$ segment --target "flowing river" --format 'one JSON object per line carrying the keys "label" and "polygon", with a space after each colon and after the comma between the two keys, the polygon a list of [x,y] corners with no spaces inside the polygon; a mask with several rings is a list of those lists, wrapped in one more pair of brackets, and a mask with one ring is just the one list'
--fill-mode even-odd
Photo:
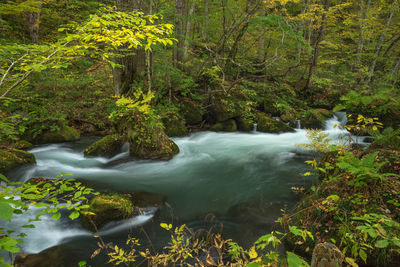
{"label": "flowing river", "polygon": [[[305,130],[297,129],[295,133],[269,134],[257,132],[245,133],[224,133],[204,132],[194,133],[187,137],[173,138],[180,149],[180,153],[168,162],[129,160],[127,149],[112,159],[100,158],[85,158],[82,151],[97,139],[87,138],[73,143],[53,144],[36,147],[30,151],[37,159],[37,166],[17,169],[12,175],[25,181],[32,177],[54,178],[63,173],[73,174],[67,177],[85,180],[98,191],[150,192],[165,196],[168,204],[173,209],[165,208],[159,213],[155,214],[154,209],[150,208],[140,216],[128,220],[107,225],[99,233],[105,240],[118,243],[124,242],[128,234],[132,233],[144,239],[142,244],[151,239],[153,247],[162,247],[168,239],[168,233],[159,227],[160,222],[174,222],[175,225],[184,223],[194,229],[206,228],[212,225],[220,225],[225,238],[232,238],[245,246],[251,244],[260,236],[270,231],[274,220],[281,214],[281,209],[293,207],[299,199],[291,188],[296,187],[309,188],[317,180],[312,176],[301,176],[311,168],[303,162],[310,159],[310,155],[296,145],[308,142]],[[21,247],[24,253],[37,253],[47,248],[58,245],[62,250],[65,266],[76,266],[77,261],[86,260],[97,247],[97,239],[80,225],[79,220],[71,221],[66,217],[56,221],[44,216],[41,222],[35,223],[36,229],[25,229],[28,235]],[[349,134],[333,125],[344,123],[343,114],[337,116],[325,122],[325,130],[333,140],[345,140]],[[17,215],[8,226],[16,228],[24,223],[30,214]],[[104,257],[100,259],[92,266],[103,266]],[[32,209],[31,214],[38,212]]]}

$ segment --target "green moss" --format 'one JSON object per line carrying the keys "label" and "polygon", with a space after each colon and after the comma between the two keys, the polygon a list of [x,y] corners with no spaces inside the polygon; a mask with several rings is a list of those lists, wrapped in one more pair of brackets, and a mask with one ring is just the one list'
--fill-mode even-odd
{"label": "green moss", "polygon": [[33,148],[34,145],[29,142],[25,140],[21,140],[17,141],[17,142],[13,144],[13,148],[21,150],[25,150]]}
{"label": "green moss", "polygon": [[22,150],[14,149],[3,149],[5,150],[0,150],[0,173],[4,173],[12,169],[22,165],[29,164],[35,164],[36,162],[34,155],[28,152]]}
{"label": "green moss", "polygon": [[302,127],[307,128],[320,129],[323,127],[324,121],[332,117],[332,113],[329,111],[325,109],[309,109],[304,113],[302,118],[301,119],[301,123]]}
{"label": "green moss", "polygon": [[86,156],[105,156],[110,157],[114,156],[119,153],[123,144],[123,141],[121,136],[117,134],[112,134],[114,135],[109,135],[94,143],[87,148],[85,149],[84,154]]}
{"label": "green moss", "polygon": [[91,222],[93,222],[96,226],[98,230],[107,223],[113,221],[131,217],[134,213],[135,209],[133,204],[130,198],[126,196],[119,194],[102,194],[93,198],[90,202],[87,211],[95,215],[86,215],[82,216],[82,223],[84,227],[92,231],[96,230]]}
{"label": "green moss", "polygon": [[258,112],[256,121],[257,123],[257,130],[261,132],[273,133],[290,132],[294,132],[295,130],[291,127],[284,123],[276,120],[263,113],[259,113]]}
{"label": "green moss", "polygon": [[229,100],[217,98],[218,99],[214,99],[213,104],[210,109],[210,121],[213,122],[223,122],[236,117],[239,117],[241,114],[240,110],[236,108],[234,104]]}
{"label": "green moss", "polygon": [[211,128],[211,131],[215,131],[217,132],[222,131],[229,132],[233,132],[237,131],[237,126],[235,120],[231,119],[226,121],[217,123]]}
{"label": "green moss", "polygon": [[254,126],[253,122],[250,121],[250,120],[240,117],[239,117],[235,119],[237,125],[237,129],[240,131],[249,132],[253,130]]}
{"label": "green moss", "polygon": [[38,136],[35,141],[38,143],[42,144],[47,143],[57,143],[75,141],[80,139],[80,133],[75,129],[69,126],[63,126],[60,130],[53,132],[45,132]]}

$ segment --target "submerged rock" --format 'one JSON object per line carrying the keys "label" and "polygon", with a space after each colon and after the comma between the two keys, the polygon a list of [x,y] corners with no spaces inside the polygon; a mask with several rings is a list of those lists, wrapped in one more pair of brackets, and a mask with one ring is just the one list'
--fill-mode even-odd
{"label": "submerged rock", "polygon": [[78,266],[78,259],[76,262],[72,262],[68,253],[66,253],[66,249],[62,245],[58,246],[51,247],[36,254],[27,254],[21,253],[16,256],[14,266],[17,267],[65,267]]}
{"label": "submerged rock", "polygon": [[284,123],[276,120],[263,113],[258,113],[257,116],[256,120],[257,124],[257,130],[261,132],[272,133],[292,132],[296,131],[291,127]]}
{"label": "submerged rock", "polygon": [[303,115],[303,116],[300,121],[303,128],[321,129],[322,128],[325,121],[333,116],[332,112],[329,111],[325,109],[308,109]]}
{"label": "submerged rock", "polygon": [[121,148],[123,144],[123,140],[121,136],[117,134],[112,134],[114,135],[108,135],[98,141],[97,141],[84,150],[84,155],[87,156],[101,156],[112,157],[116,155],[121,152]]}
{"label": "submerged rock", "polygon": [[28,152],[22,150],[10,148],[8,149],[4,149],[0,150],[0,173],[4,173],[12,169],[22,165],[29,164],[35,164],[36,162],[34,155]]}
{"label": "submerged rock", "polygon": [[226,121],[217,123],[209,130],[218,132],[222,131],[229,132],[233,132],[237,131],[237,126],[235,120],[231,119]]}
{"label": "submerged rock", "polygon": [[51,143],[58,143],[65,142],[76,141],[80,139],[80,133],[75,129],[69,126],[65,126],[61,127],[58,131],[50,132],[52,131],[47,131],[41,134],[37,137],[35,138],[35,142],[40,144]]}

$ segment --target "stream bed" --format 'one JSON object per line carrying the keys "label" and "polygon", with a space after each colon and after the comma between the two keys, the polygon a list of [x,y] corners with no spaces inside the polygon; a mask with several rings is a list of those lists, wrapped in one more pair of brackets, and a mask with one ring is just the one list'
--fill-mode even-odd
{"label": "stream bed", "polygon": [[[297,129],[295,133],[269,134],[256,132],[246,133],[229,133],[199,132],[186,137],[173,138],[181,152],[168,162],[150,161],[130,161],[127,148],[120,154],[111,159],[98,157],[85,159],[82,151],[97,138],[85,138],[75,143],[52,144],[40,146],[29,151],[36,156],[37,166],[16,169],[11,175],[25,181],[32,177],[54,178],[65,172],[72,175],[67,178],[75,178],[85,180],[98,191],[148,192],[165,196],[168,204],[171,208],[163,208],[159,214],[150,208],[143,214],[135,218],[107,225],[99,233],[107,242],[124,243],[129,233],[140,238],[143,244],[149,240],[156,249],[163,247],[168,240],[168,233],[158,225],[163,222],[179,225],[184,223],[195,230],[217,225],[222,232],[225,238],[231,238],[247,247],[260,236],[272,230],[273,222],[281,213],[281,209],[293,208],[299,199],[291,188],[296,187],[309,188],[317,179],[312,176],[301,176],[311,168],[303,162],[310,159],[310,155],[296,145],[308,142],[305,130]],[[89,260],[90,255],[97,247],[97,239],[80,225],[79,220],[71,221],[66,217],[56,221],[44,216],[41,222],[35,223],[36,229],[26,229],[27,237],[21,246],[23,253],[36,253],[53,246],[52,253],[59,253],[58,260],[66,266],[75,266],[79,260]],[[344,122],[336,117],[325,122],[325,130],[333,140],[345,140],[349,134],[346,131],[333,126]],[[17,215],[8,226],[17,228],[25,222],[29,214]],[[97,257],[91,266],[107,266],[102,257]],[[32,209],[31,214],[38,212]]]}

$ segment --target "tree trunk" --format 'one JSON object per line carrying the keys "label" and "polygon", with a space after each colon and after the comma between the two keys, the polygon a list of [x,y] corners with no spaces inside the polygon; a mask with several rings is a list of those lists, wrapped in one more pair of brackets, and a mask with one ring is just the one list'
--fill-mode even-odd
{"label": "tree trunk", "polygon": [[[144,73],[146,69],[146,55],[144,49],[132,49],[126,56],[114,58],[114,62],[117,64],[122,66],[120,67],[114,67],[113,72],[114,90],[116,95],[127,95],[132,88],[132,84],[136,81],[144,80]],[[132,0],[116,0],[115,3],[118,9],[122,11],[131,11],[134,9],[143,9],[144,7],[143,3],[138,1]]]}
{"label": "tree trunk", "polygon": [[320,43],[323,41],[325,33],[327,21],[327,17],[326,13],[328,12],[330,3],[330,0],[325,0],[324,3],[324,11],[325,11],[321,19],[322,24],[318,32],[315,43],[314,48],[314,50],[307,78],[306,77],[306,81],[303,91],[307,90],[310,86],[311,81],[311,77],[314,75],[316,67],[317,67],[320,50]]}
{"label": "tree trunk", "polygon": [[189,35],[191,31],[192,25],[191,19],[191,15],[193,14],[195,7],[195,1],[192,1],[190,7],[188,11],[186,22],[185,37],[183,49],[183,62],[186,62],[188,58],[189,44]]}
{"label": "tree trunk", "polygon": [[42,7],[42,3],[40,2],[37,7],[38,11],[37,12],[31,11],[30,11],[26,13],[29,32],[32,43],[37,44],[39,43],[39,29],[41,12],[40,12]]}
{"label": "tree trunk", "polygon": [[[366,84],[368,85],[370,83],[375,71],[376,64],[380,53],[382,48],[383,42],[386,36],[385,32],[383,30],[383,33],[381,34],[376,47],[373,59],[370,65],[369,70],[369,74],[366,80]],[[386,21],[385,26],[387,28],[390,26],[392,18],[397,6],[397,0],[395,0],[392,2],[392,6],[389,14]]]}
{"label": "tree trunk", "polygon": [[358,43],[356,53],[356,59],[355,64],[356,68],[359,68],[361,61],[361,57],[364,44],[365,37],[364,36],[365,29],[364,28],[364,21],[367,17],[367,13],[369,9],[371,1],[372,0],[368,0],[366,5],[364,8],[364,0],[360,0],[360,2],[361,14],[359,23],[360,35],[358,41]]}
{"label": "tree trunk", "polygon": [[175,21],[176,27],[175,32],[176,30],[176,35],[178,42],[173,51],[173,65],[178,68],[182,69],[184,61],[184,54],[185,32],[185,23],[184,23],[186,15],[186,9],[185,0],[175,0],[176,17]]}

